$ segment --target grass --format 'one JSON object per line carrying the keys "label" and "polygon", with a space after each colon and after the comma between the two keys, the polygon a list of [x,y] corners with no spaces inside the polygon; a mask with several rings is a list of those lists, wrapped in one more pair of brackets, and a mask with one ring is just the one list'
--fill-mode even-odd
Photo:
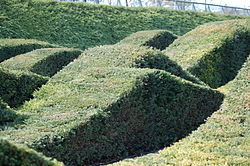
{"label": "grass", "polygon": [[250,164],[249,158],[250,140],[249,130],[250,126],[249,116],[250,90],[250,56],[247,60],[234,80],[231,81],[227,84],[219,89],[221,91],[226,94],[224,101],[220,109],[213,114],[208,120],[189,136],[170,146],[154,154],[147,155],[133,159],[128,159],[115,164],[113,165],[130,165],[128,166],[137,165],[239,165],[246,166]]}
{"label": "grass", "polygon": [[205,24],[193,30],[179,38],[165,50],[164,49],[164,54],[168,56],[172,60],[177,62],[182,68],[187,70],[211,87],[216,88],[224,85],[231,80],[236,76],[237,72],[241,67],[250,53],[250,19],[244,20],[235,20],[218,22],[210,23]]}
{"label": "grass", "polygon": [[50,47],[55,47],[55,45],[52,45],[46,42],[39,41],[30,39],[0,39],[0,62],[1,62],[5,60],[15,56],[19,54],[25,53],[36,49]]}
{"label": "grass", "polygon": [[44,41],[68,47],[80,48],[83,49],[100,45],[114,44],[118,42],[134,32],[145,30],[154,30],[165,29],[171,31],[175,34],[182,35],[198,26],[207,22],[232,19],[236,19],[247,18],[243,16],[220,15],[209,13],[203,13],[188,11],[182,11],[154,8],[133,8],[117,7],[102,5],[93,5],[82,3],[58,2],[50,0],[46,1],[32,0],[0,0],[0,38],[30,38]]}
{"label": "grass", "polygon": [[27,71],[35,73],[43,76],[47,76],[50,77],[60,70],[65,66],[76,58],[81,54],[81,51],[76,49],[64,48],[46,48],[42,49],[38,49],[28,53],[19,55],[0,63],[0,66],[11,70],[16,70]]}

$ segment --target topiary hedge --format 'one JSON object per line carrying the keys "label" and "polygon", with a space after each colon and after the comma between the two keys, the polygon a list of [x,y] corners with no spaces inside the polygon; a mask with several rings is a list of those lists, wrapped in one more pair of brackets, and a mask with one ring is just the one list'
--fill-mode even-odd
{"label": "topiary hedge", "polygon": [[119,42],[119,44],[131,44],[141,46],[146,46],[151,47],[162,50],[169,46],[177,37],[177,36],[170,32],[166,30],[149,30],[147,31],[142,31],[136,32],[130,35],[124,39]]}
{"label": "topiary hedge", "polygon": [[205,85],[201,81],[182,69],[179,65],[157,50],[152,49],[144,46],[140,46],[129,44],[117,44],[115,45],[108,45],[97,47],[92,48],[85,51],[84,52],[81,57],[82,59],[81,61],[77,61],[78,65],[82,65],[86,67],[111,67],[142,68],[160,69],[171,73],[172,74],[190,81],[196,83]]}
{"label": "topiary hedge", "polygon": [[0,165],[7,166],[63,166],[63,163],[47,158],[31,149],[14,145],[10,143],[6,140],[0,139]]}
{"label": "topiary hedge", "polygon": [[232,20],[228,21],[209,23],[201,26],[195,29],[190,32],[179,38],[163,52],[171,58],[169,59],[176,61],[180,66],[189,71],[211,87],[216,88],[225,84],[236,76],[237,72],[245,61],[250,52],[250,20]]}
{"label": "topiary hedge", "polygon": [[133,8],[119,7],[104,5],[94,5],[83,3],[59,2],[52,0],[47,0],[43,1],[39,0],[0,0],[0,38],[31,38],[57,44],[68,47],[74,47],[83,49],[99,45],[112,44],[116,43],[130,34],[138,31],[147,30],[164,29],[169,30],[178,35],[182,35],[196,27],[207,22],[240,18],[245,18],[244,16],[224,15],[219,15],[211,13],[206,13],[187,11],[170,10],[161,8]]}
{"label": "topiary hedge", "polygon": [[1,63],[0,64],[1,67],[6,68],[13,70],[17,70],[28,71],[36,73],[44,76],[48,76],[50,77],[60,70],[65,66],[76,58],[81,54],[81,51],[76,49],[64,48],[47,48],[43,49],[38,49],[28,53],[16,56]]}
{"label": "topiary hedge", "polygon": [[0,98],[0,129],[1,131],[1,126],[2,126],[9,122],[13,122],[17,116],[15,112],[11,110],[10,109],[8,105]]}
{"label": "topiary hedge", "polygon": [[1,62],[5,60],[15,56],[19,54],[25,53],[36,49],[50,47],[55,47],[55,45],[52,45],[48,43],[35,40],[27,39],[0,39],[0,62]]}
{"label": "topiary hedge", "polygon": [[5,102],[11,107],[17,107],[21,105],[24,101],[30,99],[32,96],[32,92],[44,84],[48,81],[48,77],[43,77],[29,72],[13,71],[1,68],[0,69],[0,83],[1,81],[0,88],[0,96],[3,100]]}

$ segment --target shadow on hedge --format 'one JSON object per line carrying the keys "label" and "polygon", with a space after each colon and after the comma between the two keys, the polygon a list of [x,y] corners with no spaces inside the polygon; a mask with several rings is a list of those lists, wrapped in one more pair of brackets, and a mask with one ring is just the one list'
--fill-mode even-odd
{"label": "shadow on hedge", "polygon": [[61,136],[51,138],[47,137],[40,140],[31,146],[35,149],[42,152],[47,156],[53,157],[63,162],[67,165],[90,165],[117,160],[133,155],[141,155],[142,153],[155,151],[169,145],[186,136],[198,127],[209,116],[215,111],[218,110],[223,100],[223,94],[213,90],[199,86],[195,86],[190,83],[176,81],[176,78],[170,75],[164,75],[163,72],[156,72],[146,77],[142,78],[138,83],[135,89],[128,94],[109,106],[106,110],[102,110],[97,105],[95,109],[100,109],[98,113],[93,116],[86,122],[69,132],[67,137],[62,138]]}

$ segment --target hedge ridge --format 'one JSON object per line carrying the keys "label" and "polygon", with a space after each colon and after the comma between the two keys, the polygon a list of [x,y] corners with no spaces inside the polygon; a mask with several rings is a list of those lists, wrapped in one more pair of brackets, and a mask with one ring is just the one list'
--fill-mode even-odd
{"label": "hedge ridge", "polygon": [[17,116],[15,112],[9,108],[9,107],[0,97],[0,130],[3,130],[1,129],[6,123],[13,122],[14,122],[14,121]]}
{"label": "hedge ridge", "polygon": [[0,139],[0,165],[9,166],[23,166],[27,165],[32,166],[63,166],[63,163],[47,158],[40,154],[35,151],[25,147],[17,146],[8,142],[7,140]]}
{"label": "hedge ridge", "polygon": [[29,72],[15,71],[9,70],[2,68],[0,68],[0,83],[1,81],[0,88],[0,96],[3,100],[5,102],[11,107],[16,107],[20,106],[23,102],[31,98],[32,98],[32,93],[38,88],[44,84],[48,81],[47,77],[40,76],[36,74]]}
{"label": "hedge ridge", "polygon": [[36,40],[30,39],[0,39],[0,62],[1,62],[12,57],[16,56],[16,55],[32,51],[33,50],[41,48],[55,47],[55,45],[49,44],[49,43]]}
{"label": "hedge ridge", "polygon": [[84,51],[80,58],[83,60],[77,61],[78,65],[82,65],[86,67],[111,67],[142,68],[160,69],[171,73],[172,74],[198,84],[206,85],[198,79],[197,79],[188,72],[184,71],[177,63],[169,59],[168,57],[158,50],[157,50],[143,46],[139,46],[130,44],[124,44],[118,43],[120,44],[100,46],[88,49]]}
{"label": "hedge ridge", "polygon": [[132,8],[118,7],[103,5],[93,5],[81,3],[58,2],[50,0],[46,1],[32,0],[0,0],[0,16],[0,38],[31,38],[61,45],[67,47],[83,48],[83,49],[100,45],[114,44],[134,32],[143,30],[164,29],[169,30],[178,35],[182,35],[196,27],[207,22],[232,19],[241,18],[245,18],[244,16],[220,15],[209,13],[204,13],[188,11],[180,11],[155,8]]}
{"label": "hedge ridge", "polygon": [[130,35],[124,39],[119,42],[118,44],[131,44],[141,46],[146,46],[151,47],[162,50],[169,46],[177,37],[177,36],[170,32],[166,30],[149,30],[147,31],[142,31],[136,32]]}
{"label": "hedge ridge", "polygon": [[231,80],[236,76],[237,72],[245,61],[250,52],[250,20],[232,20],[230,21],[226,21],[210,23],[201,26],[195,29],[190,32],[179,38],[163,52],[172,60],[176,61],[180,66],[189,71],[211,87],[216,88],[225,84]]}
{"label": "hedge ridge", "polygon": [[250,109],[249,105],[250,101],[249,95],[250,89],[250,55],[233,81],[231,81],[224,86],[220,87],[220,91],[226,94],[222,105],[219,111],[215,112],[208,120],[189,136],[176,143],[170,147],[164,149],[158,153],[147,155],[133,159],[129,159],[113,164],[114,165],[130,166],[133,165],[224,165],[225,163],[228,165],[250,165],[249,159],[250,137],[249,130],[250,126],[249,119],[249,113]]}
{"label": "hedge ridge", "polygon": [[51,77],[65,66],[76,58],[81,54],[81,51],[76,49],[64,48],[47,48],[43,49],[38,49],[28,53],[19,55],[10,59],[7,60],[1,63],[0,64],[1,67],[6,68],[13,70],[17,70],[28,71],[36,73],[40,75]]}

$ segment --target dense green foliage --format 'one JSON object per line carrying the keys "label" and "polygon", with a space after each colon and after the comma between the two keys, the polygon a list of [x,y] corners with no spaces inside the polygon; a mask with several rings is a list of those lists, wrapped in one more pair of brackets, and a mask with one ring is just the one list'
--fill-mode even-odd
{"label": "dense green foliage", "polygon": [[144,68],[159,69],[164,70],[172,74],[198,84],[205,84],[184,70],[173,61],[171,60],[165,55],[161,52],[144,46],[139,46],[128,44],[119,44],[114,45],[108,45],[97,47],[92,48],[85,51],[81,57],[84,60],[80,61],[77,61],[78,65],[81,65],[87,67],[129,67]]}
{"label": "dense green foliage", "polygon": [[17,70],[28,71],[36,73],[44,76],[48,76],[50,77],[60,70],[65,66],[76,58],[81,54],[81,51],[76,49],[62,48],[45,48],[43,49],[38,49],[28,53],[19,55],[5,61],[1,63],[0,64],[1,67],[6,68],[13,70]]}
{"label": "dense green foliage", "polygon": [[[41,48],[55,47],[55,46],[48,43],[35,40],[27,39],[0,39],[0,62],[1,62],[5,60],[15,56],[19,54],[25,53],[36,49]],[[0,37],[2,32],[0,30]],[[1,17],[0,19],[1,21]]]}
{"label": "dense green foliage", "polygon": [[99,45],[112,44],[117,42],[132,33],[142,30],[167,29],[178,35],[181,35],[204,23],[213,21],[239,18],[243,18],[243,16],[222,15],[218,15],[210,13],[203,13],[188,11],[180,11],[155,8],[134,8],[116,7],[100,5],[93,5],[82,3],[75,3],[50,1],[28,0],[0,0],[0,38],[29,38],[36,39],[69,47],[75,47],[83,49]]}
{"label": "dense green foliage", "polygon": [[1,139],[0,140],[0,165],[3,166],[63,166],[63,164],[54,160],[47,158],[36,152],[35,151],[28,148],[17,146],[12,144],[5,140]]}
{"label": "dense green foliage", "polygon": [[250,53],[250,20],[234,20],[230,21],[226,21],[220,22],[208,23],[197,28],[186,34],[178,39],[163,52],[171,58],[169,59],[176,61],[184,69],[186,69],[196,76],[201,80],[209,85],[214,88],[216,88],[225,84],[234,78],[244,62]]}
{"label": "dense green foliage", "polygon": [[177,37],[177,36],[168,31],[164,30],[150,30],[146,31],[142,31],[136,32],[127,37],[119,42],[119,44],[131,44],[141,46],[146,46],[151,47],[162,50],[169,46]]}
{"label": "dense green foliage", "polygon": [[0,129],[1,131],[1,126],[4,125],[9,122],[13,122],[17,116],[15,112],[11,110],[5,102],[3,102],[3,101],[0,97]]}
{"label": "dense green foliage", "polygon": [[250,56],[239,72],[235,79],[219,89],[220,91],[226,94],[225,99],[220,109],[209,118],[206,123],[201,126],[189,136],[176,143],[170,147],[163,150],[156,154],[151,154],[140,157],[134,159],[126,160],[113,165],[131,166],[146,165],[214,165],[236,165],[245,166],[250,165],[249,155],[250,143],[250,117],[249,119],[250,103]]}
{"label": "dense green foliage", "polygon": [[0,69],[0,83],[1,81],[0,88],[0,96],[3,100],[4,102],[8,103],[9,106],[13,107],[17,107],[21,105],[24,101],[30,99],[32,96],[33,91],[34,91],[39,87],[46,83],[48,80],[48,78],[37,75],[29,72],[13,71],[1,68]]}

